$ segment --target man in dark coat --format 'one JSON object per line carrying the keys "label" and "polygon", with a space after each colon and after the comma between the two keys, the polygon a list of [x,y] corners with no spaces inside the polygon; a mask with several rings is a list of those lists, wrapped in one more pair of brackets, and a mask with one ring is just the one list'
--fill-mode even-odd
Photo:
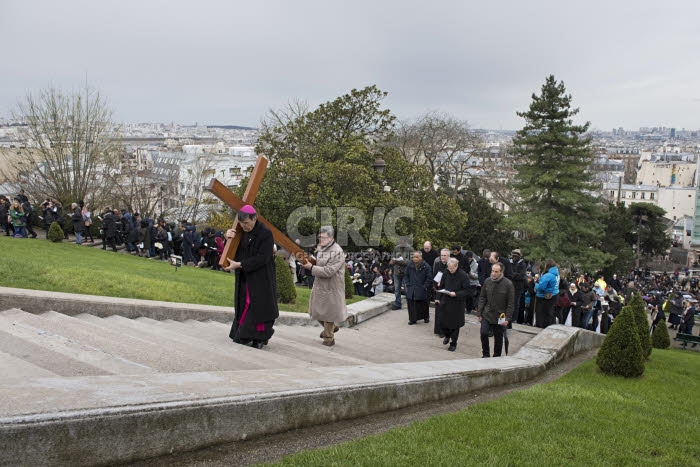
{"label": "man in dark coat", "polygon": [[[481,324],[480,334],[481,338],[483,358],[490,358],[489,333],[492,332],[494,336],[494,357],[500,357],[503,345],[504,330],[512,318],[514,303],[514,289],[511,281],[503,276],[503,264],[499,262],[491,265],[491,276],[484,281],[479,299],[478,310],[478,320]],[[505,314],[505,320],[499,323],[501,314]]]}
{"label": "man in dark coat", "polygon": [[422,252],[423,260],[427,262],[431,267],[439,255],[439,254],[432,246],[432,242],[426,241],[423,246]]}
{"label": "man in dark coat", "polygon": [[[243,231],[242,237],[233,261],[228,260],[229,265],[223,268],[228,271],[235,270],[235,316],[229,335],[234,342],[246,345],[250,344],[257,349],[262,349],[274,333],[273,324],[279,316],[276,295],[276,283],[274,257],[274,243],[271,231],[257,219],[257,213],[251,205],[245,205],[239,212],[237,216]],[[235,235],[235,231],[231,228],[226,234],[229,239]]]}
{"label": "man in dark coat", "polygon": [[404,280],[406,294],[406,298],[408,303],[409,325],[416,324],[418,319],[424,319],[424,323],[429,323],[429,290],[433,278],[431,266],[423,260],[421,251],[414,251],[412,261],[406,268]]}
{"label": "man in dark coat", "polygon": [[459,267],[459,261],[455,258],[450,258],[447,263],[447,269],[443,274],[440,285],[440,289],[445,291],[438,294],[438,298],[437,302],[440,307],[440,324],[444,335],[443,344],[446,345],[450,342],[449,351],[455,351],[460,329],[465,323],[465,315],[464,311],[466,298],[471,291],[469,277],[465,271]]}
{"label": "man in dark coat", "polygon": [[[444,275],[447,270],[447,264],[450,257],[450,249],[445,248],[440,251],[440,255],[433,261],[432,267],[433,279],[440,273]],[[439,298],[438,296],[435,303],[434,326],[434,334],[438,334],[441,338],[445,336],[440,325],[440,309]],[[433,288],[437,289],[440,281],[437,283],[433,280]]]}
{"label": "man in dark coat", "polygon": [[116,245],[116,238],[118,229],[116,220],[112,214],[112,210],[108,207],[105,207],[103,214],[102,222],[103,240],[102,249],[105,250],[110,245],[114,252],[118,251],[117,250]]}
{"label": "man in dark coat", "polygon": [[[523,295],[525,286],[527,265],[522,258],[522,254],[520,249],[516,249],[512,251],[511,256],[510,263],[512,267],[512,281],[515,293],[514,300],[514,304],[513,321],[520,323],[524,322],[521,311],[524,304]],[[513,325],[509,321],[508,328],[510,329]]]}

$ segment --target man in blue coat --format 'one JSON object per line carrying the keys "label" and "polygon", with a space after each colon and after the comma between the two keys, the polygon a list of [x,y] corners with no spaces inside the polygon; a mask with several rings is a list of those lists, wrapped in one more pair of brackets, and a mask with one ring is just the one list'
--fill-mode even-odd
{"label": "man in blue coat", "polygon": [[414,251],[412,261],[406,268],[404,279],[407,303],[408,303],[409,325],[416,324],[417,320],[424,319],[424,323],[429,323],[429,287],[431,287],[432,275],[432,270],[430,266],[423,258],[421,251]]}

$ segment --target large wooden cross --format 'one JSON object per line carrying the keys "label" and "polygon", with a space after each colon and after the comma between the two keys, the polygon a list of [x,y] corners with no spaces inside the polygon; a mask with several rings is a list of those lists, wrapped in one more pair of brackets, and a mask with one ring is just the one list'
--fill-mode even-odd
{"label": "large wooden cross", "polygon": [[[253,205],[269,161],[263,156],[259,156],[257,160],[242,200],[215,178],[211,179],[206,189],[237,212],[245,205]],[[308,261],[315,264],[315,259],[302,250],[295,242],[290,239],[269,222],[258,212],[257,221],[261,222],[271,230],[275,242],[283,248],[290,252],[301,261]],[[236,232],[234,238],[227,241],[219,262],[220,267],[228,267],[227,259],[233,260],[242,237],[242,229],[236,217],[232,227]]]}

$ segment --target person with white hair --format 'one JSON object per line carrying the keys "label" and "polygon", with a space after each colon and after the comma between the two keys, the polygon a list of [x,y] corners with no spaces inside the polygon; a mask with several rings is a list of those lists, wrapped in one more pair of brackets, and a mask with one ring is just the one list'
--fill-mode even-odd
{"label": "person with white hair", "polygon": [[320,336],[323,340],[322,344],[329,347],[335,345],[334,335],[339,329],[336,323],[341,323],[347,319],[347,310],[345,300],[345,254],[341,248],[334,239],[334,230],[332,226],[322,226],[319,231],[317,252],[315,265],[307,261],[301,265],[315,278],[309,301],[309,313],[312,318],[318,320],[323,327]]}
{"label": "person with white hair", "polygon": [[440,307],[440,326],[444,335],[443,344],[445,345],[450,344],[448,351],[455,351],[459,335],[460,329],[465,323],[465,304],[468,294],[471,293],[471,288],[468,274],[460,267],[459,260],[455,258],[449,258],[447,261],[447,267],[442,276],[439,286],[439,292],[435,303]]}

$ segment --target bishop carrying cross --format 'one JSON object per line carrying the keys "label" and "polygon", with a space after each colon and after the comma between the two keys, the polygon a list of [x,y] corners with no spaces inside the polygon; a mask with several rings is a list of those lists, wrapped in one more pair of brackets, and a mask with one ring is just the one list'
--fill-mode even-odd
{"label": "bishop carrying cross", "polygon": [[207,189],[238,212],[233,225],[227,233],[228,240],[219,263],[226,270],[235,272],[235,287],[234,300],[235,316],[229,335],[234,342],[262,349],[274,332],[273,325],[279,315],[275,290],[274,242],[276,242],[301,259],[312,260],[292,241],[264,219],[252,205],[259,189],[268,162],[266,158],[259,156],[242,200],[217,180],[212,179]]}

